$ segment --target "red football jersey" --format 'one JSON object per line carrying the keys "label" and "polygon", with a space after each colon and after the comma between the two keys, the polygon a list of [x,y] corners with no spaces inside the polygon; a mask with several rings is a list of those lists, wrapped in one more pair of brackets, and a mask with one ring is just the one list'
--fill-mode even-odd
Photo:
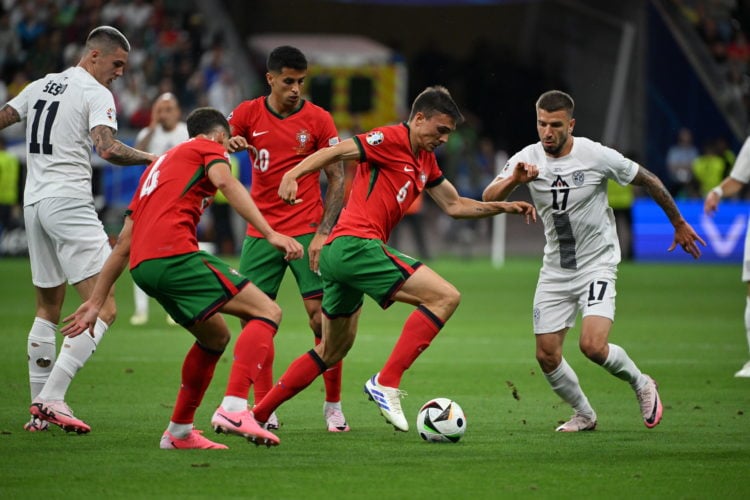
{"label": "red football jersey", "polygon": [[[338,143],[338,134],[332,118],[328,112],[308,101],[304,101],[296,112],[284,117],[271,110],[265,96],[240,103],[228,117],[233,136],[239,135],[245,137],[250,146],[249,151],[252,168],[251,196],[258,207],[273,229],[288,236],[296,236],[315,232],[323,216],[323,207],[319,173],[311,174],[298,179],[298,197],[302,202],[292,206],[284,203],[278,195],[278,188],[283,174],[294,167],[307,156],[318,150]],[[253,226],[248,225],[247,236],[263,237]]]}
{"label": "red football jersey", "polygon": [[400,221],[419,194],[427,187],[434,187],[445,179],[432,152],[420,151],[417,157],[413,155],[409,135],[409,126],[405,123],[373,129],[368,133],[357,135],[354,139],[360,150],[360,161],[353,180],[349,198],[328,241],[338,236],[345,235],[378,239],[386,243],[394,226]]}
{"label": "red football jersey", "polygon": [[229,164],[229,156],[221,145],[208,139],[193,138],[167,151],[148,167],[141,177],[138,187],[128,208],[128,213],[133,220],[130,259],[131,270],[144,260],[174,256],[198,251],[197,226],[202,213],[211,203],[217,190],[207,176],[209,168],[218,163]]}

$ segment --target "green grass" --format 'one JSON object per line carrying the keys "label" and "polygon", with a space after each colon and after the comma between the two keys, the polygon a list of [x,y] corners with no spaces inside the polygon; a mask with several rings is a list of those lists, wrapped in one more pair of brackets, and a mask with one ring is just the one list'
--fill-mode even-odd
{"label": "green grass", "polygon": [[[170,452],[158,449],[159,438],[167,424],[178,385],[181,362],[192,338],[178,327],[167,327],[155,303],[149,325],[131,328],[126,321],[133,309],[129,276],[118,284],[120,318],[68,392],[68,402],[94,429],[88,436],[68,435],[56,428],[47,433],[29,434],[20,429],[27,417],[28,396],[25,339],[33,314],[33,294],[26,260],[0,259],[0,333],[0,498],[56,497],[241,498],[738,498],[750,498],[750,381],[731,376],[747,358],[743,319],[745,289],[738,266],[622,264],[618,284],[618,317],[610,340],[624,347],[641,368],[659,381],[666,412],[662,424],[650,431],[642,425],[635,397],[629,387],[583,358],[576,347],[578,329],[569,334],[566,353],[600,418],[596,433],[554,434],[554,426],[572,412],[553,395],[534,361],[530,308],[539,260],[513,260],[497,271],[485,261],[438,260],[431,266],[461,289],[463,301],[454,317],[404,378],[402,388],[409,392],[403,407],[411,420],[426,400],[440,395],[458,400],[467,414],[468,430],[458,444],[427,444],[414,433],[395,433],[361,393],[363,381],[382,366],[411,308],[398,304],[384,312],[367,300],[356,344],[344,363],[343,405],[352,430],[345,434],[328,434],[323,427],[321,380],[280,408],[282,445],[275,449],[257,448],[231,436],[215,436],[231,450]],[[277,375],[313,342],[291,280],[286,281],[279,300],[286,314],[277,338]],[[209,417],[220,401],[227,378],[230,355],[225,355],[196,418],[198,427],[210,432]],[[71,292],[65,311],[72,311],[78,299]]]}

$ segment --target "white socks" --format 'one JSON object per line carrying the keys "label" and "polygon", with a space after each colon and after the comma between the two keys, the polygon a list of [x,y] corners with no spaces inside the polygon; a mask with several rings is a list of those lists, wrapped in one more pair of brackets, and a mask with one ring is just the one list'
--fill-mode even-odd
{"label": "white socks", "polygon": [[221,406],[225,411],[230,412],[238,412],[247,410],[248,404],[247,400],[239,397],[233,396],[224,396],[222,401]]}
{"label": "white socks", "polygon": [[563,357],[559,366],[554,370],[548,374],[544,374],[552,389],[558,396],[573,407],[577,414],[581,414],[590,418],[595,419],[595,413],[588,401],[580,386],[577,375]]}
{"label": "white socks", "polygon": [[38,317],[36,317],[29,332],[27,349],[28,359],[28,366],[31,398],[32,402],[39,394],[42,390],[53,368],[56,358],[56,325],[53,323]]}
{"label": "white socks", "polygon": [[181,439],[188,437],[192,431],[193,427],[193,423],[187,424],[178,424],[170,421],[168,426],[167,431],[175,437]]}
{"label": "white socks", "polygon": [[65,338],[59,356],[39,397],[46,400],[63,400],[73,378],[95,351],[98,344],[109,326],[100,318],[98,318],[94,330],[94,339],[90,335],[88,330],[73,338]]}
{"label": "white socks", "polygon": [[745,324],[748,347],[750,350],[750,295],[746,299],[746,305],[744,319]]}
{"label": "white socks", "polygon": [[144,291],[134,284],[133,286],[134,296],[134,315],[141,315],[148,316],[149,310],[149,297]]}
{"label": "white socks", "polygon": [[608,357],[602,365],[609,373],[625,381],[629,382],[632,388],[637,391],[643,387],[648,381],[625,351],[625,350],[618,346],[610,343]]}

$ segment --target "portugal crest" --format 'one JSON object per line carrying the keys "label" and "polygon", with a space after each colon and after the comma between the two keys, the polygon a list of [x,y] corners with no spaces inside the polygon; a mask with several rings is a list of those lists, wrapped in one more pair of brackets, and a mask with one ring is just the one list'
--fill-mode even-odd
{"label": "portugal crest", "polygon": [[295,150],[297,154],[303,154],[310,148],[308,148],[311,138],[311,134],[305,128],[297,132],[296,137],[297,145],[295,146]]}

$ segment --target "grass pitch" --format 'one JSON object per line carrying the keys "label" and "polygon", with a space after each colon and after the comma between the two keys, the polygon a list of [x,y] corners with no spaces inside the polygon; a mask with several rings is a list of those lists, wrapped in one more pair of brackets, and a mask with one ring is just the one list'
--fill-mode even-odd
{"label": "grass pitch", "polygon": [[[467,433],[458,444],[428,444],[413,433],[395,433],[361,392],[364,381],[382,366],[411,308],[398,303],[385,312],[367,299],[357,340],[344,365],[343,407],[352,431],[329,435],[322,419],[323,386],[320,380],[279,409],[281,446],[273,449],[257,448],[236,437],[213,434],[208,421],[223,394],[232,355],[225,354],[196,419],[196,426],[231,449],[224,451],[164,451],[157,448],[178,388],[181,362],[192,341],[187,331],[167,326],[159,305],[152,303],[151,321],[143,327],[131,327],[132,293],[128,274],[118,282],[119,319],[69,390],[68,403],[94,430],[87,436],[67,435],[57,427],[46,433],[29,434],[22,430],[29,404],[25,340],[34,312],[28,265],[25,259],[0,259],[0,333],[0,497],[116,498],[324,498],[750,498],[750,380],[732,377],[748,356],[743,323],[745,285],[740,282],[740,266],[622,264],[619,275],[617,320],[610,340],[624,347],[642,370],[656,378],[665,407],[663,423],[651,431],[643,426],[632,389],[583,358],[577,349],[578,327],[569,333],[565,357],[575,369],[600,420],[596,432],[558,435],[552,429],[572,413],[551,391],[535,363],[529,311],[540,260],[513,260],[497,271],[486,261],[437,260],[430,265],[457,286],[463,295],[462,306],[404,378],[402,386],[409,394],[402,404],[410,420],[424,402],[439,395],[457,400],[467,414]],[[313,343],[293,281],[286,280],[279,299],[285,315],[277,340],[276,376]],[[65,312],[72,311],[79,301],[71,288]]]}

